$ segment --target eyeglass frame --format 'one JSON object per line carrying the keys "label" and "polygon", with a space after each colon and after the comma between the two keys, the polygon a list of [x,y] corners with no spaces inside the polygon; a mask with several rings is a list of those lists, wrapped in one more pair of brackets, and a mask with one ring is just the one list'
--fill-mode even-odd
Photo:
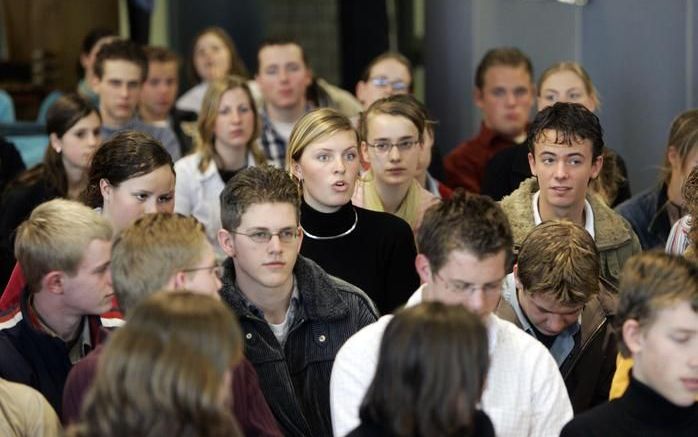
{"label": "eyeglass frame", "polygon": [[[422,140],[416,139],[409,140],[401,140],[397,142],[383,141],[385,142],[376,143],[370,144],[372,143],[365,142],[366,146],[370,147],[375,149],[376,153],[382,155],[389,154],[391,150],[395,147],[400,152],[406,152],[412,149],[415,145],[422,144]],[[379,147],[383,145],[389,145],[388,149],[382,149]],[[400,146],[401,143],[409,143],[409,146]]]}
{"label": "eyeglass frame", "polygon": [[199,271],[204,270],[209,270],[220,280],[223,278],[224,268],[220,262],[216,262],[213,266],[200,267],[196,268],[181,269],[180,271],[186,273]]}
{"label": "eyeglass frame", "polygon": [[[300,225],[295,228],[285,228],[277,232],[271,232],[267,230],[259,230],[249,233],[240,232],[236,231],[229,231],[230,233],[238,235],[243,235],[247,237],[255,243],[260,244],[267,244],[271,241],[274,236],[277,236],[280,242],[286,244],[290,244],[300,236],[301,230]],[[287,239],[282,237],[281,234],[283,232],[290,231],[291,229],[295,230],[293,236]],[[269,236],[260,240],[260,239],[253,237],[254,234],[264,234]]]}
{"label": "eyeglass frame", "polygon": [[379,88],[385,88],[389,86],[394,92],[407,92],[409,88],[408,83],[400,79],[392,81],[391,82],[387,76],[378,76],[367,79],[376,87]]}
{"label": "eyeglass frame", "polygon": [[[482,290],[483,294],[491,295],[496,292],[501,293],[504,288],[504,283],[506,276],[502,277],[501,279],[490,284],[478,285],[471,284],[467,286],[459,287],[454,285],[453,281],[457,281],[465,286],[466,282],[463,281],[450,279],[447,280],[437,273],[433,276],[439,279],[446,284],[446,288],[452,293],[461,295],[472,296],[478,290]],[[493,285],[496,282],[497,286]]]}

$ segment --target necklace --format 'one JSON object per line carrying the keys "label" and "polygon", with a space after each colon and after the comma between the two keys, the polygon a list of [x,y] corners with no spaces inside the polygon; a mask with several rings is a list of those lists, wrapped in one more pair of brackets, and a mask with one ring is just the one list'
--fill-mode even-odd
{"label": "necklace", "polygon": [[355,220],[352,226],[347,230],[339,234],[331,236],[320,236],[314,235],[305,230],[302,225],[300,226],[305,236],[315,240],[331,240],[340,238],[349,235],[356,227],[358,223],[358,215],[355,209],[353,209],[355,216]]}

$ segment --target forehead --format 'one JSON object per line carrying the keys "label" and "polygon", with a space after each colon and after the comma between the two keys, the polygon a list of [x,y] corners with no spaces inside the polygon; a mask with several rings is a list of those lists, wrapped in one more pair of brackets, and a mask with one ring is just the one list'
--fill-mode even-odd
{"label": "forehead", "polygon": [[155,193],[168,192],[174,188],[175,178],[172,170],[169,165],[164,165],[154,170],[149,173],[131,178],[124,181],[118,187],[128,190],[141,190]]}
{"label": "forehead", "polygon": [[506,65],[494,65],[487,69],[484,74],[484,78],[483,87],[487,88],[494,87],[530,86],[532,79],[528,72],[523,65],[514,67]]}
{"label": "forehead", "polygon": [[538,155],[545,153],[559,155],[579,154],[585,156],[592,156],[592,145],[591,140],[585,139],[573,138],[571,145],[562,140],[566,140],[561,132],[553,130],[545,130],[534,140],[535,152]]}
{"label": "forehead", "polygon": [[141,69],[139,65],[131,61],[120,59],[109,59],[104,62],[103,69],[103,77],[111,79],[132,80],[139,80],[141,76]]}
{"label": "forehead", "polygon": [[225,91],[221,96],[220,105],[229,104],[249,103],[249,99],[245,91],[241,87],[237,87]]}
{"label": "forehead", "polygon": [[272,230],[287,227],[293,227],[297,225],[297,221],[296,208],[293,204],[285,202],[267,202],[263,203],[255,203],[249,206],[241,216],[240,228],[267,228]]}
{"label": "forehead", "polygon": [[102,264],[110,260],[111,254],[112,242],[108,240],[94,239],[89,242],[85,249],[84,254],[79,266],[80,269],[89,269]]}
{"label": "forehead", "polygon": [[671,331],[676,330],[698,332],[698,313],[693,310],[688,300],[682,300],[671,305],[655,310],[653,319],[647,327],[648,330],[654,329]]}
{"label": "forehead", "polygon": [[225,44],[222,38],[216,34],[212,32],[208,32],[200,36],[195,45],[195,49],[199,49],[206,46],[224,46]]}
{"label": "forehead", "polygon": [[413,135],[417,135],[418,131],[417,127],[406,116],[379,113],[375,114],[369,114],[367,121],[367,132],[370,137],[397,137]]}
{"label": "forehead", "polygon": [[406,81],[410,81],[411,78],[407,67],[395,59],[391,58],[387,58],[378,62],[372,67],[369,75],[370,77],[383,76],[387,76],[390,78],[397,77]]}
{"label": "forehead", "polygon": [[576,310],[584,305],[578,304],[567,304],[563,303],[552,294],[544,292],[537,292],[539,293],[527,294],[527,295],[534,304],[540,308],[552,312],[568,312]]}
{"label": "forehead", "polygon": [[329,135],[326,135],[307,145],[306,149],[318,150],[321,149],[336,149],[343,150],[346,148],[357,146],[357,139],[356,135],[353,131],[346,130],[335,132]]}
{"label": "forehead", "polygon": [[260,67],[272,64],[279,63],[295,62],[303,64],[302,50],[297,44],[289,43],[290,44],[274,45],[269,45],[264,47],[260,50],[258,55]]}
{"label": "forehead", "polygon": [[504,249],[497,253],[480,258],[467,249],[455,249],[450,252],[446,262],[438,273],[443,273],[453,279],[457,279],[466,282],[477,284],[487,283],[503,279],[506,272],[506,254]]}
{"label": "forehead", "polygon": [[541,89],[552,88],[558,89],[561,88],[568,88],[577,87],[586,89],[583,80],[574,72],[567,70],[563,70],[551,74],[545,79],[541,85]]}
{"label": "forehead", "polygon": [[161,76],[177,76],[177,61],[167,61],[163,62],[157,61],[150,61],[148,69],[148,77]]}

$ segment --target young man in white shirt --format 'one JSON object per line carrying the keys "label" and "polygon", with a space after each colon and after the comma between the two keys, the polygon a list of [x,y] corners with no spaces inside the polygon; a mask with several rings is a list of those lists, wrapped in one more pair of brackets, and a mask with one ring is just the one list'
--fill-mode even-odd
{"label": "young man in white shirt", "polygon": [[[565,386],[553,358],[540,343],[510,323],[502,320],[492,313],[499,302],[503,282],[512,258],[512,236],[506,217],[497,204],[487,197],[459,192],[453,198],[430,208],[417,235],[418,254],[415,263],[423,284],[408,301],[408,306],[424,301],[435,301],[464,306],[482,317],[488,328],[491,361],[487,384],[482,397],[482,409],[490,416],[498,436],[557,436],[565,423],[572,418],[572,410]],[[386,316],[352,336],[337,354],[331,380],[331,406],[334,435],[343,436],[359,425],[359,407],[374,375],[380,342],[385,328],[392,316]]]}

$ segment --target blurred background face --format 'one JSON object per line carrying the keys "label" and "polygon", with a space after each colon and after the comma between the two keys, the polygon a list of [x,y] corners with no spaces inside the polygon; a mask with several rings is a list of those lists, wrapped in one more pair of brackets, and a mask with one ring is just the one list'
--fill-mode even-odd
{"label": "blurred background face", "polygon": [[142,88],[140,99],[141,109],[160,120],[166,119],[175,101],[177,95],[178,87],[177,62],[150,62],[148,69],[148,76]]}
{"label": "blurred background face", "polygon": [[366,82],[360,81],[357,85],[356,93],[358,99],[366,110],[376,100],[398,94],[408,94],[411,84],[411,76],[406,66],[394,59],[389,58],[381,61],[372,67],[368,80]]}
{"label": "blurred background face", "polygon": [[484,75],[484,83],[482,89],[475,89],[475,103],[480,108],[485,125],[489,128],[502,135],[513,138],[524,133],[525,129],[533,103],[533,90],[532,79],[524,67],[514,67],[502,65],[496,65],[487,69]]}
{"label": "blurred background face", "polygon": [[[423,147],[421,143],[417,143],[419,136],[417,128],[410,120],[402,116],[397,116],[386,114],[375,114],[368,117],[367,141],[363,145],[363,153],[370,165],[377,182],[387,185],[400,185],[408,183],[416,176],[420,157],[420,149]],[[407,150],[400,150],[394,145],[402,142],[413,142],[412,147]],[[387,151],[381,152],[375,145],[392,143]]]}
{"label": "blurred background face", "polygon": [[279,109],[290,109],[305,103],[306,90],[311,81],[311,72],[304,63],[301,49],[297,44],[269,45],[261,49],[258,54],[259,67],[256,80],[264,97],[265,103]]}
{"label": "blurred background face", "polygon": [[142,72],[140,66],[130,61],[116,59],[104,61],[103,78],[95,80],[95,89],[99,95],[100,101],[99,105],[104,124],[113,127],[127,122],[133,117],[139,101],[142,84]]}
{"label": "blurred background face", "polygon": [[560,71],[550,75],[541,85],[539,92],[539,97],[537,102],[539,111],[557,102],[572,103],[577,103],[581,104],[594,113],[596,109],[596,101],[595,96],[591,95],[585,86],[581,78],[575,73],[571,71]]}
{"label": "blurred background face", "polygon": [[294,175],[302,180],[304,200],[314,209],[326,213],[334,212],[350,201],[359,172],[360,162],[359,164],[357,139],[354,131],[342,131],[323,138],[307,146],[303,151],[299,161],[292,164]]}
{"label": "blurred background face", "polygon": [[247,94],[242,88],[238,87],[226,91],[222,94],[217,115],[214,129],[216,149],[223,148],[245,148],[249,142],[254,132],[255,115],[252,109],[251,103]]}
{"label": "blurred background face", "polygon": [[231,54],[222,39],[213,33],[206,33],[200,37],[196,43],[194,50],[194,65],[197,73],[203,81],[210,81],[222,78],[227,74],[231,66]]}
{"label": "blurred background face", "polygon": [[61,152],[61,158],[64,166],[68,169],[79,169],[86,172],[89,167],[90,161],[93,154],[101,142],[100,131],[101,125],[101,121],[96,112],[92,113],[81,119],[59,138],[51,134],[51,144],[57,152]]}
{"label": "blurred background face", "polygon": [[146,214],[159,212],[172,213],[174,209],[174,198],[175,176],[169,165],[164,165],[147,174],[131,178],[122,182],[118,186],[114,186],[104,179],[100,183],[100,187],[104,201],[103,206],[103,212],[108,218],[117,232],[125,228],[141,217]]}

